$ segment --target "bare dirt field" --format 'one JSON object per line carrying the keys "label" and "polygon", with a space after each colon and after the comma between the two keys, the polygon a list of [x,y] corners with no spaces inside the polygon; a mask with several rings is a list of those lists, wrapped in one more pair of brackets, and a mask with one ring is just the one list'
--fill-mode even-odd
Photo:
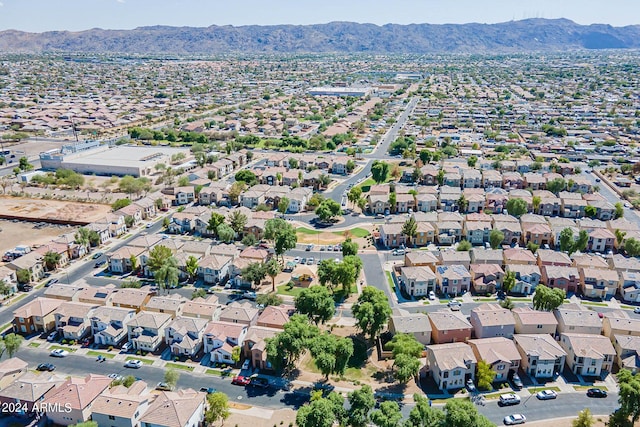
{"label": "bare dirt field", "polygon": [[71,232],[77,228],[75,227],[58,226],[52,225],[37,229],[33,228],[34,224],[27,222],[13,222],[4,220],[0,220],[0,254],[12,249],[19,244],[30,245],[43,244],[60,235],[66,233]]}
{"label": "bare dirt field", "polygon": [[71,202],[52,200],[29,199],[8,197],[0,197],[0,214],[19,216],[43,220],[52,219],[66,221],[85,221],[89,223],[103,218],[112,208],[108,205]]}

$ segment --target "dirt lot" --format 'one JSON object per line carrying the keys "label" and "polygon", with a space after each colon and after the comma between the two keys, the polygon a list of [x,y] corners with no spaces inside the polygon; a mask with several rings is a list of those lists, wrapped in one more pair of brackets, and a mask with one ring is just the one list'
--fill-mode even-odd
{"label": "dirt lot", "polygon": [[13,222],[4,220],[0,220],[0,251],[0,255],[20,244],[28,245],[43,244],[60,235],[68,232],[72,232],[77,227],[56,226],[52,225],[37,229],[33,228],[34,224],[27,222]]}
{"label": "dirt lot", "polygon": [[7,197],[0,197],[0,214],[20,216],[38,219],[76,220],[80,219],[89,223],[100,219],[111,211],[111,207],[107,205],[97,204],[90,204],[50,200],[26,199]]}

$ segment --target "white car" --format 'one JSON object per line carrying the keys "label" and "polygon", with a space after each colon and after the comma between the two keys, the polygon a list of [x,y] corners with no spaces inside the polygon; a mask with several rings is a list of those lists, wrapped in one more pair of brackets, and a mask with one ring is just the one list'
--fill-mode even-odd
{"label": "white car", "polygon": [[297,264],[300,263],[300,257],[295,257],[293,260],[293,262]]}
{"label": "white car", "polygon": [[65,357],[69,355],[69,352],[65,350],[61,349],[54,349],[50,354],[50,356],[55,357]]}
{"label": "white car", "polygon": [[435,293],[433,291],[429,291],[428,298],[430,300],[435,300]]}
{"label": "white car", "polygon": [[524,424],[526,421],[526,417],[522,414],[513,414],[505,417],[503,421],[505,425],[509,425]]}
{"label": "white car", "polygon": [[122,376],[116,373],[112,373],[107,376],[115,381],[120,381],[124,378]]}
{"label": "white car", "polygon": [[542,390],[536,394],[537,399],[541,400],[545,400],[556,399],[557,397],[557,393],[553,390]]}
{"label": "white car", "polygon": [[640,307],[635,307],[634,309],[634,313],[639,314],[640,314]]}
{"label": "white car", "polygon": [[129,368],[137,369],[141,367],[142,366],[142,362],[139,360],[132,359],[125,362],[124,367]]}
{"label": "white car", "polygon": [[505,406],[516,405],[520,403],[521,401],[520,396],[517,395],[513,393],[510,393],[506,394],[500,395],[498,403],[499,406]]}
{"label": "white car", "polygon": [[451,300],[447,305],[453,311],[460,311],[461,307],[461,303],[459,301],[455,300]]}
{"label": "white car", "polygon": [[58,332],[56,331],[52,332],[47,336],[47,341],[51,342],[56,340],[58,335]]}

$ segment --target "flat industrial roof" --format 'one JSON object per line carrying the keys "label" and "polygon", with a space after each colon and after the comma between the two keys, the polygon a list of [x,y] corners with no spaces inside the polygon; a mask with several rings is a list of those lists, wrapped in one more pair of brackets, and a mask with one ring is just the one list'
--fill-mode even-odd
{"label": "flat industrial roof", "polygon": [[96,152],[87,151],[86,155],[83,155],[73,159],[65,159],[62,163],[74,164],[97,165],[111,165],[129,167],[137,167],[144,166],[147,161],[150,165],[155,165],[154,159],[161,157],[170,157],[175,154],[184,153],[188,158],[190,155],[188,148],[159,147],[135,146],[118,146],[108,150]]}

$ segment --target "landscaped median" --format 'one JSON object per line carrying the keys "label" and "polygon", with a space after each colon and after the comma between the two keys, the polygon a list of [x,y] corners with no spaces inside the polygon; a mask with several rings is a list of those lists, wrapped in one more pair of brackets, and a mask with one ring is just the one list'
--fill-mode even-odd
{"label": "landscaped median", "polygon": [[71,353],[77,351],[77,348],[65,346],[55,345],[51,345],[48,349],[52,351],[54,350],[58,350],[58,349],[67,351]]}
{"label": "landscaped median", "polygon": [[141,362],[146,365],[151,365],[155,362],[153,360],[139,357],[129,356],[124,360],[126,361],[133,360],[137,360]]}
{"label": "landscaped median", "polygon": [[108,359],[113,359],[115,356],[115,354],[108,353],[104,352],[92,351],[91,350],[86,353],[89,356],[99,357],[100,356],[104,357]]}
{"label": "landscaped median", "polygon": [[171,369],[178,369],[182,370],[193,371],[195,367],[183,364],[177,363],[167,362],[165,365],[166,368]]}

